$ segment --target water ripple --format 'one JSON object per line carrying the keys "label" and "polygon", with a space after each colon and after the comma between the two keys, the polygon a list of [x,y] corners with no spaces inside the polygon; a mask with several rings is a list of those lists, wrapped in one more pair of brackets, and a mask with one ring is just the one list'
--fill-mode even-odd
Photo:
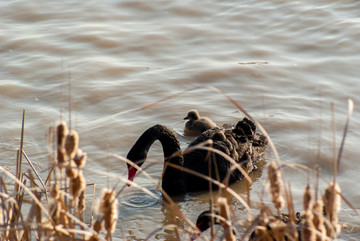
{"label": "water ripple", "polygon": [[160,203],[161,201],[161,194],[159,193],[155,193],[156,197],[150,195],[146,193],[140,191],[135,193],[130,193],[125,196],[125,200],[121,201],[121,203],[127,206],[137,208],[142,208],[154,206]]}

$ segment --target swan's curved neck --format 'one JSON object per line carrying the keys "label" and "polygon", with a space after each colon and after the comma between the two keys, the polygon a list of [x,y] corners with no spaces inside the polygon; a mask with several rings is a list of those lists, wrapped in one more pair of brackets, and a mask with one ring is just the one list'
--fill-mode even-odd
{"label": "swan's curved neck", "polygon": [[[165,163],[164,164],[164,169],[162,178],[163,188],[167,193],[171,195],[171,192],[183,192],[183,190],[173,190],[176,189],[183,188],[183,180],[182,171],[177,168],[173,168],[167,165],[167,162],[180,167],[183,166],[183,158],[180,154],[176,156],[176,153],[181,151],[180,144],[175,133],[167,127],[162,125],[155,125],[144,132],[139,138],[129,152],[126,158],[140,166],[143,164],[147,156],[147,154],[152,144],[158,139],[162,145],[163,149]],[[136,172],[132,167],[128,165],[129,175],[129,180],[133,179]]]}

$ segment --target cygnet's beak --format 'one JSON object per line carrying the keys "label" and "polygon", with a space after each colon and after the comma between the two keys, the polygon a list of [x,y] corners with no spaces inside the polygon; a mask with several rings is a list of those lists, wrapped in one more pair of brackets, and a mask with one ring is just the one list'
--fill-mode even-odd
{"label": "cygnet's beak", "polygon": [[188,116],[184,118],[184,120],[188,120],[190,118]]}

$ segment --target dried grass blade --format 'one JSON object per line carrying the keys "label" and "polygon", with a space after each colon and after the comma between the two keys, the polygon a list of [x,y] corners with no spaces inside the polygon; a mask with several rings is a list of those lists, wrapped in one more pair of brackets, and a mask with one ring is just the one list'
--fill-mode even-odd
{"label": "dried grass blade", "polygon": [[22,123],[21,136],[20,145],[20,149],[19,162],[19,166],[17,178],[20,179],[22,164],[22,156],[21,154],[23,149],[24,133],[25,117],[25,109],[23,110]]}
{"label": "dried grass blade", "polygon": [[349,200],[346,200],[348,199],[344,196],[343,195],[342,193],[338,193],[341,197],[344,202],[350,207],[351,207],[356,214],[356,215],[360,216],[360,214],[355,207],[351,204]]}
{"label": "dried grass blade", "polygon": [[[93,217],[94,207],[95,203],[95,199],[96,185],[97,184],[93,183],[93,195],[91,209],[90,224],[90,226],[92,226],[92,222],[94,218]],[[90,183],[89,185],[91,185]]]}
{"label": "dried grass blade", "polygon": [[23,183],[12,174],[4,168],[5,167],[0,166],[0,172],[2,172],[6,175],[11,179],[20,185],[30,196],[34,201],[41,209],[49,220],[52,221],[52,219],[50,215],[47,210],[42,204],[31,191],[30,189],[26,187]]}
{"label": "dried grass blade", "polygon": [[43,181],[38,173],[35,168],[28,156],[24,150],[22,150],[22,152],[25,158],[34,172],[38,179],[42,185],[45,191],[46,196],[45,194],[46,201],[47,199],[47,189]]}
{"label": "dried grass blade", "polygon": [[338,155],[336,162],[336,168],[334,176],[334,184],[335,182],[336,176],[339,170],[340,164],[340,162],[342,154],[344,148],[345,140],[348,130],[349,123],[352,115],[353,113],[353,106],[354,108],[353,101],[350,99],[348,99],[348,114],[346,122],[344,129],[343,136],[341,144]]}
{"label": "dried grass blade", "polygon": [[167,100],[171,99],[180,95],[189,91],[191,91],[199,88],[201,87],[196,87],[194,88],[193,88],[183,91],[176,93],[170,96],[164,98],[160,100],[145,106],[140,109],[142,110],[147,109],[152,107]]}

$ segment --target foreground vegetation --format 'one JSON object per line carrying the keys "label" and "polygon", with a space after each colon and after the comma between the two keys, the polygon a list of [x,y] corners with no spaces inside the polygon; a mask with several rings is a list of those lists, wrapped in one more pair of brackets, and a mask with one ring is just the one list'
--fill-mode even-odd
{"label": "foreground vegetation", "polygon": [[[0,170],[4,175],[0,176],[0,240],[112,240],[112,235],[115,230],[118,217],[118,207],[117,198],[123,190],[116,187],[112,189],[103,189],[100,195],[95,203],[95,191],[92,195],[92,204],[89,208],[85,204],[85,191],[96,184],[87,184],[83,174],[83,170],[86,164],[87,154],[80,149],[79,137],[76,131],[67,127],[66,122],[60,122],[57,126],[50,128],[47,137],[48,141],[49,163],[47,178],[43,181],[23,148],[23,130],[21,137],[21,143],[17,155],[16,173],[12,174],[1,165]],[[352,111],[352,102],[349,102],[349,114],[344,132],[343,141],[339,151],[339,155],[334,164],[335,171],[333,180],[329,182],[322,195],[318,195],[316,186],[312,192],[309,184],[305,188],[303,198],[303,210],[299,213],[295,212],[291,193],[290,185],[285,185],[285,175],[274,146],[270,140],[275,156],[274,160],[270,160],[267,169],[267,182],[272,199],[272,206],[268,205],[263,202],[257,203],[256,208],[260,211],[255,214],[251,212],[251,207],[256,205],[249,199],[245,200],[225,183],[220,184],[214,206],[211,210],[211,223],[219,223],[223,228],[223,238],[227,240],[334,240],[341,230],[338,220],[342,196],[340,189],[336,181],[336,171],[340,161],[348,124]],[[167,196],[165,204],[174,217],[174,221],[170,228],[174,231],[175,239],[180,240],[184,237],[206,239],[192,220],[188,220],[180,211],[179,207]],[[232,198],[237,199],[248,211],[248,216],[237,220],[231,202]],[[31,169],[25,171],[22,163],[26,160],[29,164]],[[89,209],[90,217],[85,222],[84,211]],[[210,230],[210,240],[217,235],[213,228]],[[185,223],[184,227],[177,224],[176,219],[180,219]],[[251,178],[244,179],[250,187]],[[264,134],[267,132],[256,122]],[[147,236],[151,239],[155,231]],[[125,162],[125,158],[118,157]],[[251,193],[248,188],[248,197]],[[22,130],[24,129],[24,120]]]}

